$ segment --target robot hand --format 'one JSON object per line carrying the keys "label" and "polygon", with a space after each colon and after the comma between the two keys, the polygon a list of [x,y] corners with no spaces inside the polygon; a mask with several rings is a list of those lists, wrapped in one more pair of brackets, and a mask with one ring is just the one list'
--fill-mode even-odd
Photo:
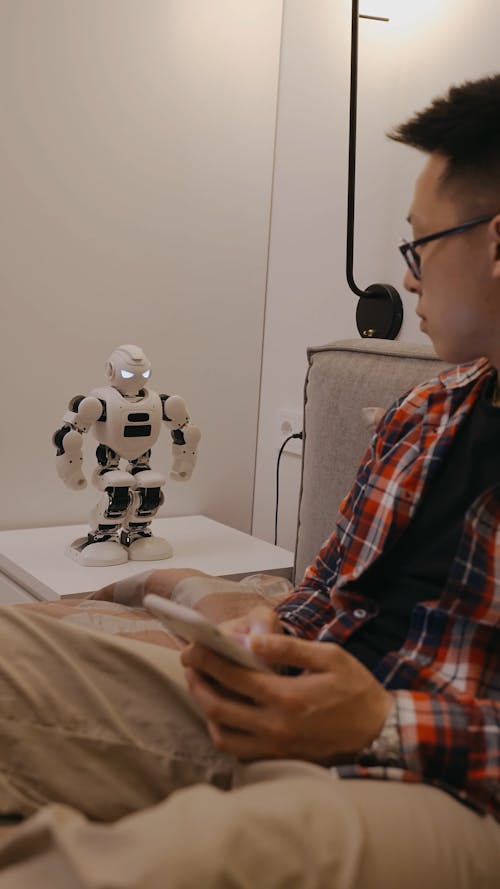
{"label": "robot hand", "polygon": [[61,445],[63,453],[56,457],[56,470],[58,475],[67,487],[74,489],[82,489],[86,487],[87,483],[82,471],[82,461],[83,463],[82,448],[83,439],[81,433],[74,429],[70,429],[62,438]]}
{"label": "robot hand", "polygon": [[184,439],[184,444],[173,444],[172,449],[173,461],[170,473],[170,478],[177,481],[187,481],[191,477],[197,458],[197,445],[201,437],[201,433],[198,426],[190,425],[182,430]]}

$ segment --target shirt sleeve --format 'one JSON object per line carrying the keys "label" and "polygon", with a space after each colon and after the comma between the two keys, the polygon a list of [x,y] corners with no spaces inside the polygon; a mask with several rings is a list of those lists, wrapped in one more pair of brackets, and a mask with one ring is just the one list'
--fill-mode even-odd
{"label": "shirt sleeve", "polygon": [[395,698],[401,746],[401,766],[424,781],[440,786],[463,799],[468,799],[489,810],[498,812],[500,805],[500,703],[489,699],[478,699],[462,694],[434,694],[414,691],[398,690],[393,692]]}
{"label": "shirt sleeve", "polygon": [[308,568],[302,581],[296,589],[282,602],[276,608],[276,612],[286,632],[305,639],[315,639],[322,626],[333,620],[336,615],[330,599],[330,588],[335,585],[338,542],[334,532],[320,552],[314,563]]}

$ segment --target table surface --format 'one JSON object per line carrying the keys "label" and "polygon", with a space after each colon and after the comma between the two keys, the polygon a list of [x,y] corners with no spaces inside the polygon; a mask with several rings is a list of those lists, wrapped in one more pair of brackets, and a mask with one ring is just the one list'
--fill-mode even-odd
{"label": "table surface", "polygon": [[57,599],[63,596],[86,593],[104,586],[112,580],[118,580],[146,570],[165,568],[192,567],[214,575],[237,579],[256,572],[275,574],[291,578],[294,553],[200,515],[156,518],[153,527],[156,534],[165,538],[173,545],[174,555],[171,559],[156,561],[130,561],[122,565],[103,567],[83,567],[64,553],[64,548],[75,539],[88,533],[88,525],[50,527],[0,532],[0,570],[38,599]]}

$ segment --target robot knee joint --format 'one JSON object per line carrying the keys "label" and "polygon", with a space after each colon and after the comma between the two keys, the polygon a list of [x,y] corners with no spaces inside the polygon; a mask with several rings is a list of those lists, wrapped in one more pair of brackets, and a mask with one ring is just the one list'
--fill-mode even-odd
{"label": "robot knee joint", "polygon": [[122,518],[126,513],[132,500],[132,495],[128,488],[122,487],[108,487],[105,489],[109,499],[108,505],[105,510],[104,516],[107,518]]}
{"label": "robot knee joint", "polygon": [[160,488],[141,488],[137,493],[139,497],[139,505],[137,511],[137,516],[149,516],[155,514],[164,501],[164,496]]}

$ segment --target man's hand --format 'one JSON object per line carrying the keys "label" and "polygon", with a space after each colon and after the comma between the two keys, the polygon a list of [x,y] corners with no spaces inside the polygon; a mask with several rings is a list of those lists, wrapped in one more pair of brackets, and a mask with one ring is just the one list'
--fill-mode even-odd
{"label": "man's hand", "polygon": [[259,605],[252,609],[245,615],[222,622],[218,626],[221,631],[229,635],[237,636],[237,638],[246,637],[256,634],[283,633],[282,625],[274,609],[265,605]]}
{"label": "man's hand", "polygon": [[187,646],[181,654],[190,690],[205,715],[212,740],[215,746],[244,760],[267,758],[300,758],[324,764],[334,764],[352,756],[368,745],[379,733],[391,707],[392,697],[359,661],[335,644],[313,642],[274,633],[252,637],[251,649],[271,666],[297,666],[305,671],[296,676],[262,673],[232,665],[228,661],[198,644]]}

